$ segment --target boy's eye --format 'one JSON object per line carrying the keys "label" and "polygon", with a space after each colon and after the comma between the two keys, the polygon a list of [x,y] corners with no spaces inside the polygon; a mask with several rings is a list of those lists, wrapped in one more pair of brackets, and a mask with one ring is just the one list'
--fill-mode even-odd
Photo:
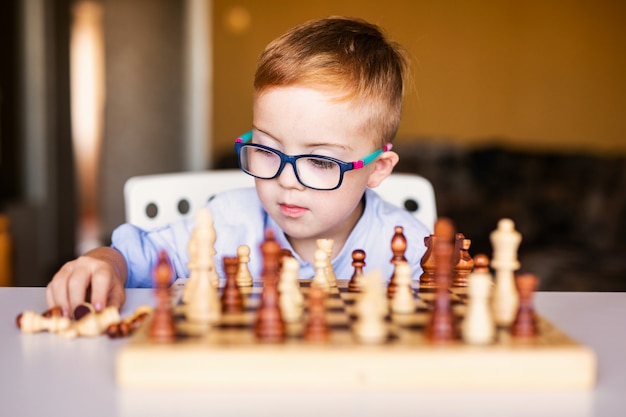
{"label": "boy's eye", "polygon": [[275,154],[274,153],[264,149],[258,148],[252,148],[254,149],[254,153],[259,155],[260,156],[264,156],[268,157],[275,156]]}
{"label": "boy's eye", "polygon": [[337,167],[337,165],[335,162],[322,159],[310,158],[306,161],[314,167],[320,169],[333,169]]}

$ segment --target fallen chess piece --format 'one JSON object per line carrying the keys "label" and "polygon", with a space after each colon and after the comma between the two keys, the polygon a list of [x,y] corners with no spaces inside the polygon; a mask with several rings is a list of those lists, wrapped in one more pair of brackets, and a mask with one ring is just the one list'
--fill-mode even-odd
{"label": "fallen chess piece", "polygon": [[60,335],[67,338],[74,338],[80,336],[96,336],[104,334],[109,325],[120,321],[120,317],[118,309],[113,306],[109,306],[100,312],[96,312],[86,315],[79,320],[74,322],[66,329],[59,332]]}
{"label": "fallen chess piece", "polygon": [[27,310],[17,316],[16,323],[22,333],[35,333],[45,331],[56,333],[67,330],[71,325],[71,321],[68,317],[63,317],[59,309],[55,311],[52,309],[42,314],[37,313],[31,310]]}
{"label": "fallen chess piece", "polygon": [[105,333],[111,338],[121,338],[130,336],[143,325],[147,318],[153,311],[152,307],[145,305],[143,305],[136,308],[131,316],[127,317],[116,323],[110,324],[106,329]]}

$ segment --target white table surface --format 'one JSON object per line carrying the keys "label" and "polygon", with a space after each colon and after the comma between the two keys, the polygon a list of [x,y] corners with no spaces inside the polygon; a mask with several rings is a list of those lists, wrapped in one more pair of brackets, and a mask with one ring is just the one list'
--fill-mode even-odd
{"label": "white table surface", "polygon": [[[117,387],[115,380],[115,360],[117,351],[126,341],[101,337],[70,340],[51,334],[22,335],[15,325],[16,315],[25,310],[45,311],[44,288],[0,288],[0,416],[76,416],[97,417],[134,416],[318,416],[392,416],[396,415],[417,416],[457,415],[470,416],[568,416],[626,416],[626,293],[571,293],[545,292],[536,294],[535,303],[537,311],[579,342],[593,348],[599,364],[595,389],[585,391],[344,391],[277,392],[262,388],[252,391],[160,391],[124,390]],[[151,290],[133,289],[128,291],[128,300],[121,314],[126,317],[138,304],[153,304]]]}

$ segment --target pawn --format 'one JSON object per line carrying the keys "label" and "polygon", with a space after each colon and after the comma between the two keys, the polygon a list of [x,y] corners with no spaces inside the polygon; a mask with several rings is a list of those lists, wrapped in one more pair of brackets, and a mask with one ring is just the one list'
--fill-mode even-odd
{"label": "pawn", "polygon": [[391,301],[391,312],[402,314],[413,313],[415,310],[415,302],[411,285],[411,268],[407,262],[402,261],[397,264],[395,268],[396,290]]}
{"label": "pawn", "polygon": [[314,262],[315,274],[312,281],[311,286],[319,287],[328,292],[330,288],[330,286],[327,275],[327,256],[326,252],[322,249],[318,248],[315,252],[314,257]]}
{"label": "pawn", "polygon": [[251,287],[253,284],[253,280],[250,272],[248,266],[249,261],[250,263],[250,248],[246,245],[240,245],[237,249],[237,255],[239,263],[237,273],[237,283],[239,287]]}
{"label": "pawn", "polygon": [[308,315],[304,333],[305,340],[317,342],[327,341],[329,337],[329,330],[325,314],[326,314],[326,301],[327,293],[321,287],[311,287],[308,296]]}
{"label": "pawn", "polygon": [[533,295],[538,283],[538,279],[536,275],[532,274],[521,274],[516,277],[515,282],[519,297],[519,306],[512,327],[512,335],[517,338],[534,338],[537,334],[537,328],[533,304]]}
{"label": "pawn", "polygon": [[475,266],[473,271],[468,278],[468,298],[467,311],[461,327],[463,340],[468,344],[483,345],[493,342],[495,334],[495,324],[491,308],[489,303],[493,285],[493,279],[489,271],[489,259],[485,254],[480,254],[475,257]]}
{"label": "pawn", "polygon": [[323,250],[326,254],[326,274],[329,286],[330,287],[337,287],[337,281],[333,266],[331,262],[332,256],[332,252],[334,241],[331,239],[317,239],[317,247]]}
{"label": "pawn", "polygon": [[226,276],[226,280],[222,294],[221,301],[222,312],[227,314],[234,313],[238,313],[243,311],[243,298],[237,284],[237,273],[239,265],[239,261],[238,257],[223,257],[223,263],[224,271]]}
{"label": "pawn", "polygon": [[[406,262],[405,252],[407,247],[407,242],[406,238],[403,233],[403,226],[396,226],[394,230],[394,235],[391,241],[391,247],[393,254],[392,258],[390,262],[395,266],[400,262]],[[387,297],[392,298],[394,294],[396,289],[395,269],[394,267],[394,272],[390,278],[387,288]]]}
{"label": "pawn", "polygon": [[360,282],[362,278],[363,274],[363,269],[366,264],[365,262],[366,254],[364,250],[357,249],[352,252],[352,266],[354,267],[354,271],[352,276],[348,284],[348,291],[351,292],[357,292],[357,293],[361,291],[361,286]]}

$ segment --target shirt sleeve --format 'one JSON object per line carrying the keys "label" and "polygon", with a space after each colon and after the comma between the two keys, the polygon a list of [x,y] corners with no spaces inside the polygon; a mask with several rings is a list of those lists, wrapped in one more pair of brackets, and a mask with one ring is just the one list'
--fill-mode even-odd
{"label": "shirt sleeve", "polygon": [[127,263],[128,273],[126,288],[144,288],[153,286],[153,271],[161,251],[165,251],[173,270],[173,278],[184,277],[189,273],[186,266],[188,262],[188,252],[186,247],[190,237],[190,226],[184,220],[171,225],[151,231],[146,231],[130,224],[123,224],[113,231],[112,238],[112,247],[121,252]]}

